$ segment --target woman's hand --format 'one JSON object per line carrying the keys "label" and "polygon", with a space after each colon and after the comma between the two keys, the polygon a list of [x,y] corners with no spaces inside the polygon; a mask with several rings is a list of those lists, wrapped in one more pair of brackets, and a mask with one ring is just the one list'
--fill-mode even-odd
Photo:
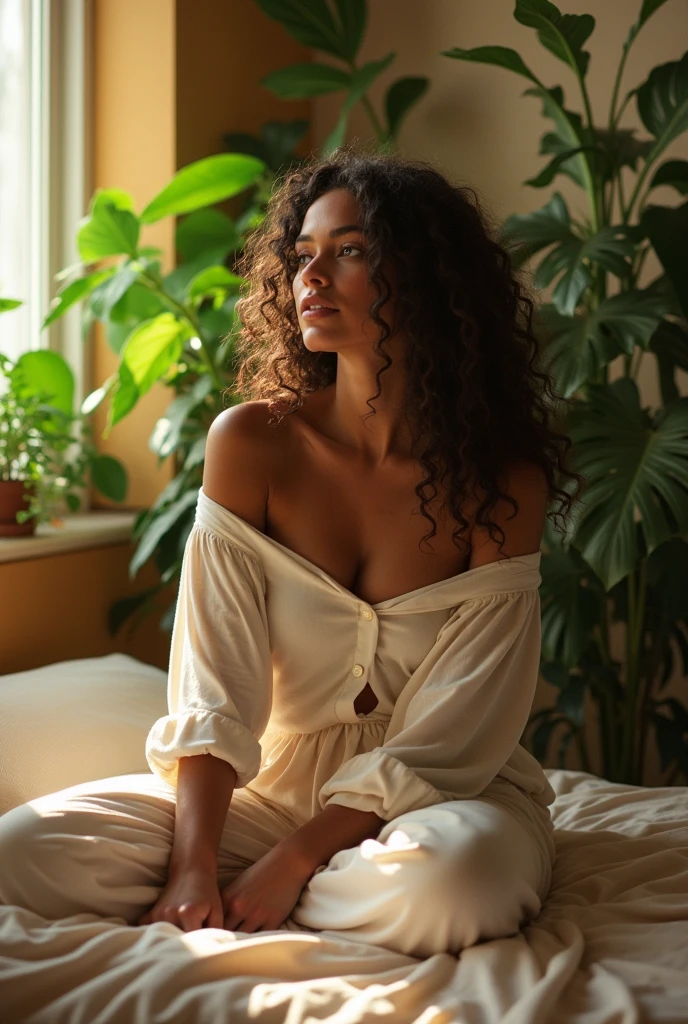
{"label": "woman's hand", "polygon": [[231,883],[221,891],[221,899],[224,912],[224,929],[246,932],[277,929],[288,918],[314,871],[299,854],[278,845],[244,871]]}
{"label": "woman's hand", "polygon": [[154,906],[138,920],[138,925],[144,925],[159,921],[168,921],[187,932],[205,927],[223,928],[223,907],[217,881],[216,872],[211,873],[206,869],[193,867],[171,875],[164,889]]}

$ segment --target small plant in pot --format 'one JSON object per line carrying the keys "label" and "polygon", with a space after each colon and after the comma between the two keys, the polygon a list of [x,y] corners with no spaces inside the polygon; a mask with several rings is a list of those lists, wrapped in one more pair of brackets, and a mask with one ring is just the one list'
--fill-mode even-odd
{"label": "small plant in pot", "polygon": [[[40,521],[62,526],[61,515],[78,511],[81,504],[80,490],[86,486],[88,470],[96,490],[114,501],[123,501],[127,488],[126,470],[116,458],[99,453],[90,440],[91,430],[84,409],[74,412],[74,377],[68,364],[59,354],[46,350],[26,352],[15,363],[0,352],[0,538],[33,534]],[[0,313],[22,304],[18,300],[0,299]]]}

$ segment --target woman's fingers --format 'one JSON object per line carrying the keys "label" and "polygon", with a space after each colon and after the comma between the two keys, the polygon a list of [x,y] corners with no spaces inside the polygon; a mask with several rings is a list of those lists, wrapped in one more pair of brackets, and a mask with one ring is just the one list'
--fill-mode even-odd
{"label": "woman's fingers", "polygon": [[209,917],[208,915],[207,927],[223,929],[223,908],[219,902],[211,907]]}
{"label": "woman's fingers", "polygon": [[182,904],[177,911],[181,927],[186,932],[201,928],[208,914],[208,907],[191,904]]}

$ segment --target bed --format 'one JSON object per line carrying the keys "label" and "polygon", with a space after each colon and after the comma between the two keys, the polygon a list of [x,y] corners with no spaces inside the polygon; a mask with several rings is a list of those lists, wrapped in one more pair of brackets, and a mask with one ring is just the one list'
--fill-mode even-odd
{"label": "bed", "polygon": [[[85,914],[51,922],[20,908],[0,906],[0,1021],[83,1024],[235,1024],[392,1022],[396,1024],[568,1024],[625,1024],[688,1021],[688,786],[652,789],[614,784],[581,771],[547,770],[557,798],[552,808],[557,856],[550,894],[538,918],[515,936],[481,943],[455,956],[444,954],[421,960],[341,938],[337,933],[302,933],[285,930],[249,935],[210,928],[187,933],[163,921],[143,928],[128,927],[121,919]],[[165,673],[120,654],[100,659],[83,659],[0,678],[0,810],[84,780],[147,771],[138,742],[165,703]],[[94,733],[94,721],[107,725],[108,742],[84,749],[83,740]]]}

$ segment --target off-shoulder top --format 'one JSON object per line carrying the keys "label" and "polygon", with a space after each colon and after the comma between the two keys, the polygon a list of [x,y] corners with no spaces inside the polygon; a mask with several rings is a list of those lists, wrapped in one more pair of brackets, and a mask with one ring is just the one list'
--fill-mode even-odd
{"label": "off-shoulder top", "polygon": [[[375,604],[367,604],[321,569],[209,498],[200,488],[195,521],[185,546],[172,636],[168,681],[168,714],[155,722],[147,737],[146,754],[150,769],[175,787],[179,757],[207,753],[230,762],[237,774],[236,788],[248,787],[304,821],[331,802],[373,812],[384,820],[434,803],[478,796],[497,778],[516,787],[544,809],[554,801],[554,793],[539,762],[519,743],[532,706],[540,661],[540,552],[499,560]],[[369,714],[357,713],[353,702],[368,682],[379,702]]]}

